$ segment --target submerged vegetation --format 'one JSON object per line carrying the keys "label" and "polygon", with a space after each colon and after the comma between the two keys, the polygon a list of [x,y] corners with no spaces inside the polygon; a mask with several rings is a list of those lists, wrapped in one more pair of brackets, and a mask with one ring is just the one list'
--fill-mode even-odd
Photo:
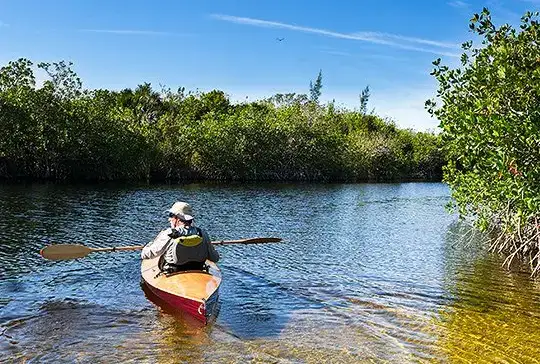
{"label": "submerged vegetation", "polygon": [[440,107],[430,99],[425,106],[441,120],[443,144],[449,162],[444,168],[444,180],[451,187],[456,209],[462,217],[472,217],[479,228],[492,236],[491,249],[507,256],[506,262],[509,266],[516,257],[529,262],[533,276],[540,274],[540,27],[537,14],[527,13],[522,17],[519,31],[506,24],[498,28],[493,25],[489,11],[485,7],[480,14],[475,14],[471,20],[470,29],[482,39],[482,47],[473,48],[472,42],[463,43],[462,68],[451,69],[436,60],[433,74],[439,82],[438,96],[442,102]]}
{"label": "submerged vegetation", "polygon": [[[444,161],[439,136],[433,133],[399,129],[394,123],[367,112],[368,88],[361,93],[359,110],[339,109],[333,102],[321,106],[322,73],[310,84],[309,97],[304,94],[277,94],[267,99],[233,104],[224,92],[217,90],[206,92],[187,92],[183,87],[174,92],[169,89],[156,91],[146,82],[136,88],[113,91],[104,89],[84,90],[81,81],[67,62],[33,64],[28,58],[9,62],[0,71],[0,179],[42,179],[72,181],[89,180],[134,180],[157,181],[205,180],[236,181],[376,181],[409,180],[441,180]],[[50,77],[37,87],[34,73],[35,65]]]}

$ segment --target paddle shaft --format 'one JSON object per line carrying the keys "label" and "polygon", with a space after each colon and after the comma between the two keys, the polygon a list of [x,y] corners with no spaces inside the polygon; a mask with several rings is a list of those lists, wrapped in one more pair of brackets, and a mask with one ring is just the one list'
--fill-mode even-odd
{"label": "paddle shaft", "polygon": [[116,247],[96,248],[89,248],[94,252],[114,251],[121,251],[136,250],[140,250],[144,248],[144,246],[140,245],[137,246],[122,246]]}
{"label": "paddle shaft", "polygon": [[264,243],[279,242],[283,240],[280,238],[250,238],[248,239],[231,240],[215,241],[211,241],[211,244],[216,245],[221,245],[240,244],[255,244]]}
{"label": "paddle shaft", "polygon": [[[40,253],[44,258],[52,260],[73,259],[82,258],[93,252],[120,251],[140,250],[144,248],[144,245],[132,246],[123,246],[99,248],[92,248],[78,244],[59,244],[55,245],[53,244],[41,249]],[[235,240],[212,241],[211,244],[216,245],[241,244],[256,244],[263,243],[278,242],[282,240],[281,238],[266,238],[254,238]]]}
{"label": "paddle shaft", "polygon": [[[277,242],[282,240],[279,238],[253,238],[249,239],[229,240],[215,241],[211,241],[211,244],[216,245],[244,244],[253,244],[262,243]],[[140,250],[145,247],[142,245],[138,245],[136,246],[121,246],[117,247],[95,248],[89,248],[94,252],[114,251],[127,250]]]}

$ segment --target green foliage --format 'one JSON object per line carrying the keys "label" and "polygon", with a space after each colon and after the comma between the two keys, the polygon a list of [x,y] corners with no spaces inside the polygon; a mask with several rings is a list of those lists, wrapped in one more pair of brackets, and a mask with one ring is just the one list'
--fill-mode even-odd
{"label": "green foliage", "polygon": [[5,66],[0,69],[0,92],[17,91],[27,90],[35,86],[35,78],[33,74],[32,67],[33,63],[26,59],[20,59],[16,61],[11,61]]}
{"label": "green foliage", "polygon": [[538,272],[538,218],[540,213],[540,27],[537,19],[538,13],[527,13],[523,16],[519,32],[506,24],[497,28],[492,22],[490,13],[485,7],[480,14],[473,14],[469,28],[482,39],[481,46],[473,49],[472,42],[464,42],[460,68],[454,69],[441,65],[440,59],[435,61],[433,74],[439,83],[437,96],[442,104],[439,108],[435,101],[429,99],[426,104],[430,112],[439,118],[443,130],[442,138],[449,162],[444,169],[444,178],[452,188],[455,205],[461,216],[472,216],[481,229],[495,228],[500,233],[492,248],[507,252],[509,257],[528,256]]}
{"label": "green foliage", "polygon": [[[320,105],[318,99],[322,85],[322,72],[310,89],[311,98],[304,94],[278,94],[266,100],[233,104],[224,92],[217,90],[206,92],[188,92],[184,89],[155,91],[149,83],[140,84],[136,88],[117,91],[102,90],[84,90],[70,63],[40,63],[37,67],[45,70],[49,77],[40,88],[36,88],[32,62],[21,58],[0,69],[0,133],[6,137],[0,138],[0,178],[32,178],[58,180],[165,180],[312,181],[365,181],[415,179],[437,179],[443,163],[435,136],[403,130],[373,114],[339,109],[334,104]],[[367,87],[363,94],[367,97]]]}
{"label": "green foliage", "polygon": [[81,95],[82,83],[80,79],[71,68],[72,64],[71,62],[67,64],[63,61],[56,63],[39,63],[37,67],[44,70],[49,75],[50,79],[45,81],[43,88],[49,90],[49,92],[54,93],[58,98],[71,99],[75,98]]}
{"label": "green foliage", "polygon": [[319,102],[319,99],[321,95],[322,83],[322,70],[320,70],[316,79],[314,83],[313,84],[310,80],[310,101],[316,104]]}
{"label": "green foliage", "polygon": [[360,112],[364,114],[368,113],[367,112],[367,105],[369,100],[370,94],[369,90],[369,86],[365,86],[367,87],[363,90],[362,91],[359,97],[360,101]]}

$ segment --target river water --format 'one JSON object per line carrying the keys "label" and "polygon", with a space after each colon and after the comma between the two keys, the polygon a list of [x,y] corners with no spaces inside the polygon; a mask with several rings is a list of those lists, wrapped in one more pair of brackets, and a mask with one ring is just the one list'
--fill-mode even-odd
{"label": "river water", "polygon": [[[540,287],[525,270],[505,271],[501,258],[486,252],[481,236],[444,209],[450,198],[448,186],[438,183],[403,183],[399,184],[284,184],[230,185],[208,184],[170,185],[71,185],[37,184],[0,186],[0,362],[139,363],[248,363],[475,362],[535,363],[540,359]],[[52,243],[81,243],[95,247],[145,244],[167,225],[165,210],[176,200],[187,200],[194,207],[197,224],[207,230],[213,240],[236,239],[272,235],[285,239],[277,244],[218,246],[223,277],[217,318],[206,326],[161,304],[141,286],[139,252],[93,253],[82,259],[67,261],[46,261],[38,254],[41,248]]]}

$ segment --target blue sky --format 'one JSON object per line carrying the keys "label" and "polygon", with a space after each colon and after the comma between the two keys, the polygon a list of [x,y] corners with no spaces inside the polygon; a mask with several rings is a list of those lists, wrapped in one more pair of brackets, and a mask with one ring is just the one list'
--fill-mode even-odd
{"label": "blue sky", "polygon": [[436,1],[416,0],[412,1],[364,0],[331,2],[326,0],[220,1],[145,1],[135,0],[49,1],[0,0],[0,66],[21,56],[34,61],[72,61],[86,88],[119,89],[149,82],[158,90],[162,84],[173,89],[183,86],[190,90],[222,89],[235,101],[260,99],[281,92],[308,93],[310,81],[315,79],[321,68],[323,75],[322,102],[335,99],[336,104],[350,108],[359,108],[358,95],[369,84],[371,95],[369,107],[379,115],[393,119],[398,126],[418,130],[437,129],[438,121],[430,118],[424,108],[425,100],[435,95],[436,83],[430,73],[433,60],[441,56],[443,63],[453,66],[459,65],[460,43],[473,38],[467,27],[472,14],[488,6],[498,26],[504,22],[516,25],[525,11],[540,9],[540,0]]}

